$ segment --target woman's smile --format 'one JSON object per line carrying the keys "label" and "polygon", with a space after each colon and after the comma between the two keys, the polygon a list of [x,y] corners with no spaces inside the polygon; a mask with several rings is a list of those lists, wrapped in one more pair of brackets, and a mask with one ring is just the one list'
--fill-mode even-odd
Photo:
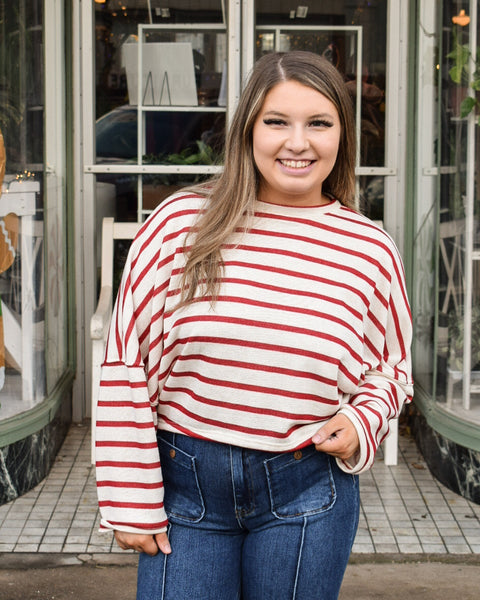
{"label": "woman's smile", "polygon": [[303,170],[312,165],[314,161],[310,160],[302,160],[282,159],[278,159],[281,165],[288,169]]}

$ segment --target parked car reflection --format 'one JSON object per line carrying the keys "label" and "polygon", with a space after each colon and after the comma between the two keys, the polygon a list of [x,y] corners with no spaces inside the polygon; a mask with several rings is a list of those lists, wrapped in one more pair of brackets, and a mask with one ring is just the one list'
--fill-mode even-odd
{"label": "parked car reflection", "polygon": [[[183,111],[146,111],[144,115],[144,137],[142,155],[150,157],[147,162],[168,163],[167,157],[171,154],[177,154],[190,150],[195,151],[198,146],[197,142],[201,141],[211,147],[215,155],[220,154],[224,140],[225,112]],[[99,118],[96,123],[96,149],[97,163],[105,163],[129,161],[137,161],[137,107],[129,105],[125,105],[116,108]]]}

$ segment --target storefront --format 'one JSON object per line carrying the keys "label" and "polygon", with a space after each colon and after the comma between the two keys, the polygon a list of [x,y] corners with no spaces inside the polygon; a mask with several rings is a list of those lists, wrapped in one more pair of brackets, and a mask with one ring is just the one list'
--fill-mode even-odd
{"label": "storefront", "polygon": [[22,0],[15,3],[0,1],[0,128],[3,134],[6,158],[5,173],[0,200],[0,296],[2,319],[0,332],[0,504],[24,493],[46,476],[71,420],[71,395],[74,372],[74,323],[72,311],[74,290],[68,274],[73,272],[71,203],[68,190],[69,171],[67,149],[72,140],[67,126],[70,92],[68,88],[68,53],[64,41],[70,19],[63,9],[63,3]]}
{"label": "storefront", "polygon": [[[474,317],[478,308],[475,235],[476,205],[474,178],[476,129],[474,113],[465,118],[454,112],[455,89],[467,94],[469,86],[448,81],[455,44],[476,49],[476,3],[426,0],[324,0],[294,7],[283,0],[122,0],[20,1],[13,6],[0,0],[1,53],[0,60],[0,123],[7,151],[7,172],[0,207],[18,189],[32,194],[33,215],[20,215],[18,255],[12,266],[1,275],[6,347],[5,387],[0,393],[0,452],[18,459],[11,449],[43,431],[56,440],[51,431],[60,414],[75,421],[90,417],[91,345],[89,325],[97,301],[100,261],[100,236],[102,217],[141,223],[164,197],[179,187],[205,177],[217,170],[226,128],[248,72],[259,55],[275,50],[305,49],[319,53],[331,60],[346,77],[355,106],[359,148],[356,171],[359,207],[374,219],[381,220],[404,254],[416,328],[415,361],[418,404],[413,426],[424,453],[432,453],[432,469],[437,463],[432,436],[468,450],[473,458],[480,449],[480,417],[475,420],[476,376]],[[32,359],[16,362],[8,346],[12,341],[5,316],[15,309],[17,328]],[[452,364],[454,328],[448,323],[460,314],[462,366]],[[451,21],[463,9],[471,22],[461,26]],[[118,272],[126,249],[119,244],[115,257]],[[28,238],[27,216],[37,237]],[[10,402],[4,394],[12,388]]]}

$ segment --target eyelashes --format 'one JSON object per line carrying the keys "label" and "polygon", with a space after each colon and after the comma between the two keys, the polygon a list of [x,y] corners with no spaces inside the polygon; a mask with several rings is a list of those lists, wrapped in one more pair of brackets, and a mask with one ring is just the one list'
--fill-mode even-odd
{"label": "eyelashes", "polygon": [[326,120],[315,120],[310,123],[310,124],[315,127],[326,127],[328,128],[333,127],[334,123],[330,121]]}
{"label": "eyelashes", "polygon": [[[319,119],[317,120],[313,120],[309,122],[309,126],[316,128],[321,128],[323,127],[328,128],[333,127],[334,123],[328,120]],[[285,126],[288,124],[284,120],[276,118],[263,118],[263,123],[268,126],[272,125],[273,126]]]}
{"label": "eyelashes", "polygon": [[280,119],[271,118],[267,118],[262,120],[265,125],[275,125],[279,126],[287,124],[284,121]]}

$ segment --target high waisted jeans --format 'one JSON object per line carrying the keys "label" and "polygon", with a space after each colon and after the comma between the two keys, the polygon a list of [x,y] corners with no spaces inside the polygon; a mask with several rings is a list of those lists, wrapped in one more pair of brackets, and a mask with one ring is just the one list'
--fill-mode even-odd
{"label": "high waisted jeans", "polygon": [[275,454],[206,441],[160,431],[158,437],[165,487],[165,504],[169,520],[169,537],[173,551],[167,557],[160,553],[154,557],[139,555],[137,600],[332,600],[337,598],[358,525],[359,501],[358,478],[340,471],[333,458],[315,450],[313,446],[294,452]]}

